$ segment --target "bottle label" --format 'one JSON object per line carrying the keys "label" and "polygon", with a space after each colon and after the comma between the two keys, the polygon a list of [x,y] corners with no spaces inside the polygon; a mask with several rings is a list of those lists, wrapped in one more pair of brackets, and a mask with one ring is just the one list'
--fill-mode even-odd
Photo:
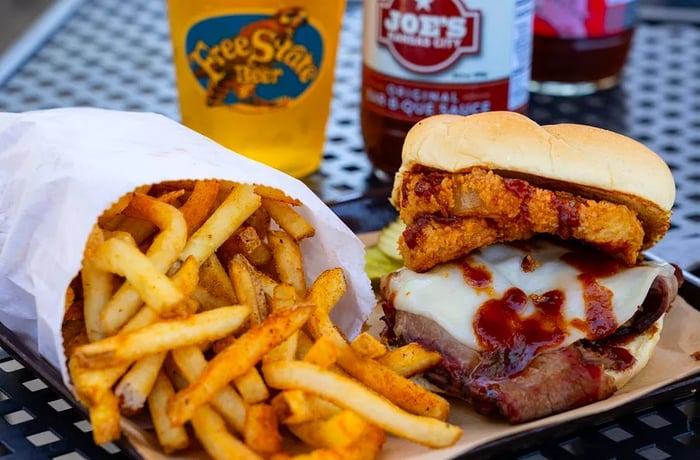
{"label": "bottle label", "polygon": [[638,0],[536,0],[536,6],[534,31],[536,35],[574,39],[603,37],[620,33],[634,26],[637,16]]}
{"label": "bottle label", "polygon": [[314,83],[321,67],[323,56],[323,38],[318,29],[309,23],[305,9],[297,7],[287,7],[265,14],[236,14],[211,17],[196,23],[189,28],[185,42],[185,52],[193,75],[203,90],[207,106],[227,106],[243,110],[267,110],[288,106],[303,95]]}
{"label": "bottle label", "polygon": [[364,108],[391,118],[414,122],[426,116],[443,113],[466,114],[495,110],[517,110],[527,104],[532,38],[533,0],[512,0],[495,2],[491,0],[369,0],[365,2],[363,87],[362,102]]}

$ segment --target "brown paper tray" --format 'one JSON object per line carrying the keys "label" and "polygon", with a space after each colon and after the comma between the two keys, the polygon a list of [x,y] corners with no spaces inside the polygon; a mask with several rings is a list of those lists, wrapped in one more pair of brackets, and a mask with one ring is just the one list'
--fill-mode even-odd
{"label": "brown paper tray", "polygon": [[[559,424],[555,424],[500,438],[487,444],[481,445],[458,457],[463,460],[482,458],[506,454],[535,446],[554,437],[561,438],[592,427],[651,407],[656,404],[667,402],[679,397],[693,394],[700,386],[700,374],[696,374],[656,390],[644,396],[612,409]],[[85,411],[62,382],[59,372],[34,350],[22,344],[17,336],[0,323],[0,346],[11,354],[63,397],[84,414]],[[686,281],[680,289],[680,294],[695,310],[700,310],[700,279],[686,272]],[[124,435],[116,444],[121,448],[122,452],[131,458],[138,459],[142,458]],[[645,440],[646,443],[654,440]]]}

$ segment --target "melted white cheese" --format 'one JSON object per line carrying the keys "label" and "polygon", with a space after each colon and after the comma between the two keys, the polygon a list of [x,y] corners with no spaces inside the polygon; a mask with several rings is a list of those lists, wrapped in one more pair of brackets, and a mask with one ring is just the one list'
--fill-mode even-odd
{"label": "melted white cheese", "polygon": [[[565,296],[562,312],[564,318],[570,325],[573,320],[587,322],[581,282],[576,277],[582,272],[559,259],[568,249],[543,240],[528,242],[529,252],[504,244],[488,246],[472,253],[468,258],[470,265],[484,267],[491,273],[491,282],[488,288],[473,288],[465,282],[463,272],[459,265],[452,263],[442,264],[427,272],[419,274],[405,268],[393,273],[389,282],[389,289],[393,294],[395,309],[424,316],[435,321],[456,339],[473,349],[479,350],[483,349],[474,333],[473,318],[478,308],[486,301],[492,298],[500,299],[509,288],[518,288],[528,295],[540,295],[553,290],[561,290]],[[597,279],[597,283],[613,292],[612,307],[618,326],[632,317],[645,298],[654,279],[660,274],[672,274],[674,269],[670,264],[651,262],[625,269],[611,276]],[[566,338],[558,346],[566,346],[586,336],[585,332],[574,326],[566,329]],[[533,271],[524,271],[521,266],[524,256],[529,253],[538,264]],[[532,314],[534,307],[532,301],[528,299],[528,305],[519,315],[523,319]]]}

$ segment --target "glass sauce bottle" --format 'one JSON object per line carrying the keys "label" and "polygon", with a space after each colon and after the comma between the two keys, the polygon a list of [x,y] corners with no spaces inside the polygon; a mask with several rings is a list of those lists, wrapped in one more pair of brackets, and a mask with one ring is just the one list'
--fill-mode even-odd
{"label": "glass sauce bottle", "polygon": [[479,112],[498,110],[525,111],[528,103],[534,5],[532,0],[365,0],[364,5],[364,25],[361,124],[366,151],[379,177],[390,179],[400,166],[403,141],[408,130],[421,118],[442,113],[466,115]]}

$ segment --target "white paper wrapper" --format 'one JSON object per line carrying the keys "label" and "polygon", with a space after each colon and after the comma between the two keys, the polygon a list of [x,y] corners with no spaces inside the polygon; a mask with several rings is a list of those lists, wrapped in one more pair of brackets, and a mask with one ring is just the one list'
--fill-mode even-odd
{"label": "white paper wrapper", "polygon": [[316,236],[301,243],[307,275],[311,280],[327,268],[343,266],[348,282],[348,292],[334,311],[333,318],[346,334],[355,336],[374,303],[374,297],[364,271],[363,245],[335,214],[303,183],[278,171],[239,155],[165,117],[154,114],[85,109],[59,109],[18,114],[0,113],[0,320],[59,369],[67,382],[60,329],[64,310],[65,289],[79,270],[85,241],[98,216],[120,196],[138,186],[167,180],[215,178],[276,186],[305,204],[300,211],[317,229]]}

